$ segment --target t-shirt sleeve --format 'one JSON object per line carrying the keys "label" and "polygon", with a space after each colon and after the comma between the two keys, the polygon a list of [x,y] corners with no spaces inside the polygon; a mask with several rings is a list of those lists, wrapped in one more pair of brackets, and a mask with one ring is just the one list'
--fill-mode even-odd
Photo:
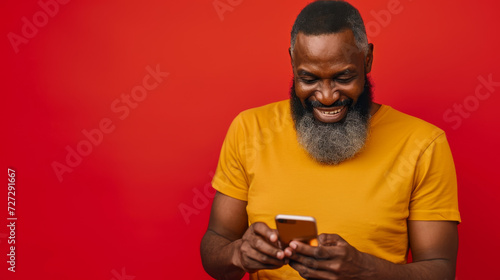
{"label": "t-shirt sleeve", "polygon": [[245,135],[241,113],[235,118],[230,126],[225,139],[223,143],[216,171],[212,181],[212,186],[218,191],[229,196],[240,200],[247,201],[248,187],[248,183],[247,176],[245,171],[243,154],[245,143]]}
{"label": "t-shirt sleeve", "polygon": [[455,168],[450,148],[444,133],[442,133],[432,141],[422,154],[417,164],[417,169],[414,180],[414,187],[411,198],[409,208],[410,212],[408,220],[436,220],[443,221],[445,220],[461,222],[458,206],[457,191],[457,182]]}

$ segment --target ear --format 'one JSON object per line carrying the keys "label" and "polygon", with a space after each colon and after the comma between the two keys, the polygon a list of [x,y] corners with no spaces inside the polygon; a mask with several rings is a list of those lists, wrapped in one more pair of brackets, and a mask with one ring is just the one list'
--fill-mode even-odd
{"label": "ear", "polygon": [[291,50],[291,47],[289,47],[288,51],[292,67],[293,68],[294,63],[293,62],[293,58]]}
{"label": "ear", "polygon": [[368,43],[368,52],[365,59],[365,74],[367,74],[371,72],[372,65],[373,61],[373,55],[374,45],[370,43],[369,45]]}

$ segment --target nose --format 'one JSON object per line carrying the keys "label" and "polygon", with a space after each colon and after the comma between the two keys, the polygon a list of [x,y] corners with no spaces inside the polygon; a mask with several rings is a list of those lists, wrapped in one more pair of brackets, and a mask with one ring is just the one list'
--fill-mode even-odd
{"label": "nose", "polygon": [[324,79],[320,84],[319,82],[319,87],[315,92],[315,97],[317,101],[321,102],[324,106],[329,106],[336,102],[340,98],[340,94],[336,88],[335,83],[333,80],[329,79]]}

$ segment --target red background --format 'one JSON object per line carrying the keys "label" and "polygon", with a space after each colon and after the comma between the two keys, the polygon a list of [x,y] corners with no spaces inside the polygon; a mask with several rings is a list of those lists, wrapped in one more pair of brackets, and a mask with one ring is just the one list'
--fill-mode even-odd
{"label": "red background", "polygon": [[[291,75],[288,53],[289,33],[295,17],[307,1],[219,0],[232,8],[219,16],[211,0],[181,1],[72,1],[58,5],[58,11],[44,19],[37,1],[8,1],[1,2],[0,50],[2,55],[1,164],[6,181],[8,166],[16,170],[16,216],[16,273],[7,272],[7,184],[0,189],[0,279],[210,279],[203,271],[198,253],[199,243],[207,225],[212,192],[203,191],[215,170],[221,145],[230,121],[242,110],[287,98]],[[394,0],[352,1],[371,26],[370,40],[376,46],[372,76],[375,86],[375,100],[438,125],[446,131],[454,156],[458,174],[461,217],[457,279],[500,279],[496,271],[500,228],[498,224],[499,184],[497,180],[499,123],[494,114],[499,104],[500,86],[491,87],[490,96],[479,101],[474,95],[480,76],[500,83],[498,30],[500,23],[497,13],[500,7],[497,1],[461,1],[401,0],[397,12],[389,18],[382,16]],[[52,166],[55,161],[66,165],[67,146],[74,149],[86,139],[82,131],[97,129],[102,118],[109,118],[115,130],[103,135],[102,141],[69,172],[64,173],[60,182]],[[112,110],[110,105],[123,94],[129,95],[148,73],[146,66],[157,67],[170,74],[125,116]],[[22,43],[12,45],[8,36],[23,36],[24,16],[32,24],[34,14],[39,27]],[[465,102],[468,110],[464,116],[452,112],[453,121],[444,117],[445,112]],[[180,209],[191,209],[191,215],[184,217]]]}

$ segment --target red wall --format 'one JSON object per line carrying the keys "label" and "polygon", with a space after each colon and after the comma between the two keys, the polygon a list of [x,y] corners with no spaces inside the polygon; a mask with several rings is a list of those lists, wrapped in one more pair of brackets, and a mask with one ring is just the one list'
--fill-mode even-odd
{"label": "red wall", "polygon": [[[308,1],[221,0],[173,1],[40,1],[3,1],[1,5],[2,101],[0,158],[5,180],[7,167],[15,169],[16,179],[16,273],[8,272],[7,186],[0,188],[0,279],[7,279],[154,279],[209,279],[202,269],[198,251],[199,242],[207,225],[212,191],[207,187],[215,170],[220,148],[228,126],[237,113],[248,108],[287,98],[291,75],[288,53],[289,32],[295,16]],[[477,1],[387,0],[351,1],[359,8],[369,27],[370,40],[375,44],[375,57],[372,75],[375,85],[375,100],[431,122],[446,130],[455,158],[459,183],[459,198],[461,214],[458,279],[495,279],[500,229],[498,223],[499,185],[497,177],[499,125],[496,115],[500,99],[500,74],[498,2],[493,0]],[[157,67],[161,75],[151,76]],[[482,81],[493,80],[487,87]]]}

